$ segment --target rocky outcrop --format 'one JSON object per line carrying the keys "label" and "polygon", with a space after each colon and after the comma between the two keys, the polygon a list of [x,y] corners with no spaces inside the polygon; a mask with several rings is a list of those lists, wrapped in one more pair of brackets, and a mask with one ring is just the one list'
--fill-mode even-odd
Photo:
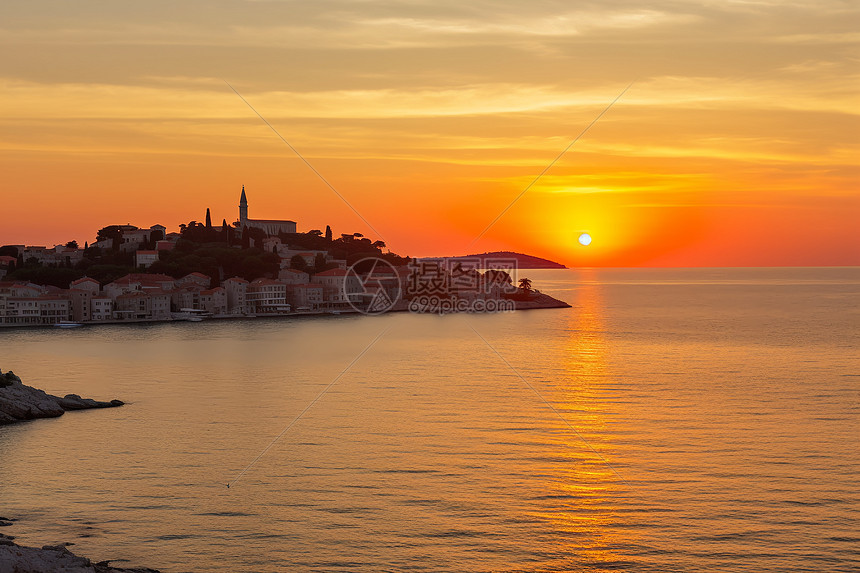
{"label": "rocky outcrop", "polygon": [[532,292],[529,296],[521,299],[515,300],[516,310],[542,309],[561,308],[571,308],[570,304],[545,294],[536,292]]}
{"label": "rocky outcrop", "polygon": [[24,572],[33,573],[52,573],[60,571],[67,573],[160,573],[156,570],[145,568],[132,568],[128,569],[111,567],[108,561],[93,563],[89,559],[75,555],[67,548],[67,544],[59,545],[46,545],[41,548],[27,547],[18,545],[12,541],[14,537],[0,534],[0,573]]}
{"label": "rocky outcrop", "polygon": [[24,385],[19,378],[9,371],[5,374],[0,373],[0,425],[39,418],[57,417],[69,410],[114,407],[123,405],[123,401],[115,400],[105,402],[82,398],[75,394],[69,394],[61,398],[47,393],[41,390]]}

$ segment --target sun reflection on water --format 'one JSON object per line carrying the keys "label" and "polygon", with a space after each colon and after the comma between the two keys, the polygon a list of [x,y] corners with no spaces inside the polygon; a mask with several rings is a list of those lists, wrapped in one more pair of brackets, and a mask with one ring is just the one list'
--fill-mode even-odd
{"label": "sun reflection on water", "polygon": [[629,557],[621,554],[615,548],[629,545],[633,536],[624,530],[625,517],[620,512],[619,498],[627,493],[629,487],[615,472],[624,473],[617,467],[619,446],[613,439],[620,432],[616,422],[619,412],[619,405],[607,362],[609,350],[604,327],[604,308],[599,285],[585,274],[578,289],[568,325],[561,367],[563,378],[546,397],[577,432],[572,431],[565,425],[550,439],[556,455],[566,458],[567,463],[554,465],[544,495],[556,497],[557,504],[541,514],[563,541],[558,551],[575,554],[578,559],[585,559],[599,569],[603,565],[629,563]]}

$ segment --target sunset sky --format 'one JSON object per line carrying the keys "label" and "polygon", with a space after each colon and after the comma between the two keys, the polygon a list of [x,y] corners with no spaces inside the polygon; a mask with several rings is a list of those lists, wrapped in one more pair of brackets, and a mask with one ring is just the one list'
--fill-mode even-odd
{"label": "sunset sky", "polygon": [[[392,0],[115,2],[5,1],[0,9],[0,165],[2,197],[0,244],[52,245],[72,239],[92,241],[98,227],[118,223],[175,227],[212,211],[214,220],[235,221],[242,184],[247,188],[251,217],[296,219],[300,231],[325,228],[377,237],[225,84],[227,80],[368,220],[395,253],[419,257],[514,249],[576,266],[860,265],[860,5],[856,2],[686,1],[516,2]],[[632,81],[630,89],[478,242],[473,239]],[[595,239],[587,248],[576,241],[585,230]]]}

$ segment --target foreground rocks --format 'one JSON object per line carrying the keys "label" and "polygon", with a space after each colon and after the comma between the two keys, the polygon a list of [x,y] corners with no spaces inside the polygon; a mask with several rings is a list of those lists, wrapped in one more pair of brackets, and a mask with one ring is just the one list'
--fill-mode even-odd
{"label": "foreground rocks", "polygon": [[160,573],[156,570],[145,568],[130,568],[130,569],[111,567],[108,561],[93,563],[88,558],[80,557],[68,550],[67,545],[47,545],[39,548],[20,546],[13,542],[14,537],[0,534],[0,573],[52,573],[61,571],[65,573]]}
{"label": "foreground rocks", "polygon": [[32,419],[57,417],[69,410],[114,407],[123,405],[123,401],[115,400],[105,402],[82,398],[75,394],[69,394],[63,397],[53,396],[41,390],[24,385],[19,378],[11,372],[4,373],[0,372],[0,425],[13,423]]}

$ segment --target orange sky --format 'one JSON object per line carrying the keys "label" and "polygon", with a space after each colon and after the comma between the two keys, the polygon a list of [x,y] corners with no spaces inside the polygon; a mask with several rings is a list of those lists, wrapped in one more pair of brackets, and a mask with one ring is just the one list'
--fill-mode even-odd
{"label": "orange sky", "polygon": [[[607,1],[594,5],[552,2],[334,1],[309,2],[219,2],[78,3],[37,1],[4,6],[0,31],[0,165],[3,214],[0,243],[40,244],[92,240],[98,228],[113,223],[163,224],[172,229],[211,210],[215,219],[235,220],[240,186],[246,185],[252,218],[294,218],[301,232],[331,224],[336,233],[358,231],[375,236],[221,80],[226,79],[350,201],[397,253],[424,256],[511,249],[581,266],[860,265],[858,134],[860,130],[860,10],[855,3],[830,0],[808,5],[770,1],[658,2]],[[471,242],[628,83],[636,83],[580,141],[481,238]],[[585,230],[595,238],[590,247],[579,246],[575,239]]]}

